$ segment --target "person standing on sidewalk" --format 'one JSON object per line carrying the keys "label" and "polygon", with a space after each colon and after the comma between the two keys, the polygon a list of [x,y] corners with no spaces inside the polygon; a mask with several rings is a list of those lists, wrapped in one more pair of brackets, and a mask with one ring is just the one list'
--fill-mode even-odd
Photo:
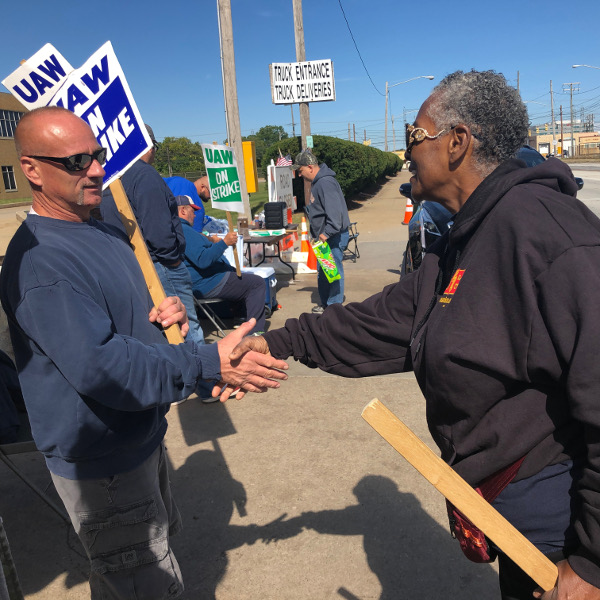
{"label": "person standing on sidewalk", "polygon": [[330,283],[319,265],[318,270],[318,289],[320,304],[312,308],[313,313],[322,313],[327,306],[344,302],[344,284],[343,253],[348,245],[349,239],[348,230],[350,223],[346,202],[340,186],[335,177],[335,172],[324,163],[319,165],[316,158],[308,148],[297,155],[294,163],[291,168],[297,171],[298,175],[312,184],[310,202],[307,206],[307,210],[312,238],[317,240],[327,242],[331,250],[341,277]]}
{"label": "person standing on sidewalk", "polygon": [[[89,125],[65,108],[43,107],[24,114],[16,129],[15,140],[22,170],[30,183],[33,207],[9,244],[0,275],[0,297],[8,320],[20,382],[36,446],[43,455],[56,488],[90,560],[90,586],[92,599],[133,600],[140,598],[178,598],[183,592],[181,573],[169,540],[183,525],[171,492],[164,442],[170,405],[192,393],[199,379],[213,380],[256,392],[278,386],[285,363],[265,356],[231,364],[227,357],[241,336],[237,330],[216,344],[200,346],[190,340],[176,346],[168,343],[161,328],[180,323],[183,336],[188,331],[185,309],[178,298],[169,297],[154,309],[141,268],[126,240],[115,228],[89,217],[92,209],[100,205],[107,149],[100,147]],[[253,326],[253,321],[239,327],[247,334]]]}
{"label": "person standing on sidewalk", "polygon": [[[528,114],[518,91],[502,75],[491,71],[454,72],[442,80],[419,110],[415,122],[406,126],[406,156],[410,163],[412,194],[416,200],[434,200],[454,214],[452,228],[427,250],[420,268],[363,302],[331,306],[321,315],[305,314],[260,337],[246,337],[230,358],[236,361],[246,350],[265,351],[280,359],[291,356],[307,365],[349,378],[413,371],[425,398],[427,423],[443,459],[474,488],[494,483],[499,495],[481,493],[500,513],[558,567],[557,586],[544,593],[523,570],[492,544],[479,544],[477,554],[486,546],[487,560],[497,556],[502,600],[600,600],[600,368],[600,320],[597,313],[600,294],[600,220],[576,197],[577,185],[569,166],[554,157],[530,168],[515,155],[527,140]],[[466,548],[474,537],[453,529]]]}

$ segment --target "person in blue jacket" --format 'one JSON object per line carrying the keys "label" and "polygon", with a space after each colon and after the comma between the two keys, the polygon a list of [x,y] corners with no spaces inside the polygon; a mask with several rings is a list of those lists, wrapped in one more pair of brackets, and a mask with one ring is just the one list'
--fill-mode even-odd
{"label": "person in blue jacket", "polygon": [[[181,527],[181,517],[171,496],[164,442],[170,404],[188,396],[202,378],[256,392],[277,386],[285,374],[267,369],[285,368],[285,363],[270,358],[231,365],[228,356],[237,341],[254,326],[251,321],[214,345],[199,345],[191,340],[176,346],[168,344],[161,329],[180,322],[183,335],[189,330],[184,306],[177,297],[169,297],[154,309],[139,263],[121,231],[90,217],[90,211],[101,204],[106,149],[100,147],[90,127],[72,112],[59,107],[43,107],[23,115],[14,134],[20,163],[32,189],[32,209],[8,246],[0,278],[0,298],[8,320],[19,378],[36,446],[44,456],[55,485],[90,560],[91,597],[124,600],[179,597],[183,591],[181,573],[169,540]],[[222,401],[229,395],[229,389],[222,389]]]}
{"label": "person in blue jacket", "polygon": [[243,273],[238,277],[235,269],[223,255],[228,246],[236,247],[238,237],[236,232],[228,232],[222,240],[216,236],[212,240],[193,229],[194,213],[197,207],[187,195],[178,195],[176,200],[186,242],[184,261],[190,273],[193,291],[198,298],[217,298],[237,302],[245,302],[246,319],[256,318],[256,324],[251,333],[263,333],[265,329],[265,283],[263,278],[252,273]]}
{"label": "person in blue jacket", "polygon": [[172,192],[174,196],[182,195],[189,196],[196,207],[194,217],[194,221],[192,225],[195,230],[202,233],[207,222],[211,220],[206,214],[203,203],[210,200],[210,190],[208,178],[206,175],[192,182],[182,177],[176,176],[165,178],[164,181]]}
{"label": "person in blue jacket", "polygon": [[320,304],[312,308],[313,313],[322,313],[327,306],[344,302],[344,283],[343,252],[347,248],[349,240],[348,230],[350,223],[346,202],[339,184],[335,178],[335,173],[323,162],[320,166],[317,159],[308,148],[297,155],[292,168],[304,179],[311,182],[311,194],[310,201],[307,205],[307,212],[310,225],[311,235],[314,239],[328,243],[341,277],[330,283],[319,265],[318,270],[318,289]]}

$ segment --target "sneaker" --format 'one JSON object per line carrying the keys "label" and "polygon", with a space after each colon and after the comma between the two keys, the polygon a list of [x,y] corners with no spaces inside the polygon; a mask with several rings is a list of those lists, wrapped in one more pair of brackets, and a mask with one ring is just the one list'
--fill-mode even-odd
{"label": "sneaker", "polygon": [[211,403],[218,402],[220,399],[220,397],[214,397],[210,396],[208,397],[200,398],[201,402],[205,404],[209,404]]}
{"label": "sneaker", "polygon": [[319,305],[312,307],[312,313],[321,314],[324,312],[324,307]]}

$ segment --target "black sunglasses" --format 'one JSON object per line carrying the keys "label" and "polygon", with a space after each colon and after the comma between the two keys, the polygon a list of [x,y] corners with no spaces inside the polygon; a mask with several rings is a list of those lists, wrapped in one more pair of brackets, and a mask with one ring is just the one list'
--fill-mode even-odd
{"label": "black sunglasses", "polygon": [[29,157],[35,159],[46,160],[62,164],[68,171],[81,171],[87,169],[96,159],[102,166],[106,162],[106,158],[108,150],[105,148],[100,148],[91,154],[87,153],[81,153],[65,157],[34,156],[32,155]]}

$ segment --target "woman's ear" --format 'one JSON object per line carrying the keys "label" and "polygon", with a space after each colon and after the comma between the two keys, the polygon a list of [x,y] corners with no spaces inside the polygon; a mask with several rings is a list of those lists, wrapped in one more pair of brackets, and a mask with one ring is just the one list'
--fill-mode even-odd
{"label": "woman's ear", "polygon": [[472,136],[470,128],[464,124],[458,124],[450,132],[450,149],[451,160],[458,161],[465,157],[471,144]]}

